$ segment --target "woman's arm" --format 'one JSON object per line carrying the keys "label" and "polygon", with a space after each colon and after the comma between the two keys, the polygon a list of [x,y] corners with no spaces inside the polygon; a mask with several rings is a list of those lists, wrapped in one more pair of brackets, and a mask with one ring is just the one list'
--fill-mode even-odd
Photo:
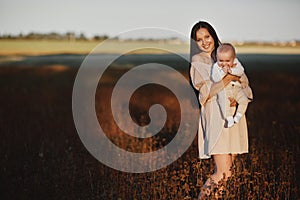
{"label": "woman's arm", "polygon": [[231,74],[227,74],[222,80],[222,81],[224,85],[224,87],[228,85],[231,81],[238,81],[241,79],[239,78],[241,77],[237,76]]}
{"label": "woman's arm", "polygon": [[[211,64],[205,62],[199,59],[203,59],[203,57],[199,55],[197,56],[199,57],[193,56],[193,62],[191,63],[190,74],[191,81],[194,88],[199,91],[199,101],[201,105],[205,104],[209,98],[215,95],[219,92],[227,85],[233,80],[239,80],[239,77],[233,75],[227,74],[221,81],[214,83],[212,82],[211,77],[211,72],[212,68]],[[194,57],[198,59],[199,60],[194,61]]]}
{"label": "woman's arm", "polygon": [[192,62],[191,65],[190,70],[190,74],[191,82],[194,88],[199,91],[198,97],[199,99],[199,103],[203,106],[207,100],[212,82],[210,75],[211,73],[211,65],[207,64],[203,62],[197,61],[199,62]]}
{"label": "woman's arm", "polygon": [[245,73],[240,77],[240,79],[239,80],[242,86],[244,93],[247,95],[248,99],[252,101],[253,99],[253,95],[252,90],[249,85],[249,81]]}
{"label": "woman's arm", "polygon": [[240,77],[229,74],[227,74],[221,81],[214,83],[211,85],[210,91],[208,99],[209,99],[218,93],[226,86],[232,81],[238,81]]}

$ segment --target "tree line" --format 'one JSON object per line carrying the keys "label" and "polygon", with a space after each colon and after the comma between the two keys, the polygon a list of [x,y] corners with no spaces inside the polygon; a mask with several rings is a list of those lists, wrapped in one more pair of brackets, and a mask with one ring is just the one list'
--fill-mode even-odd
{"label": "tree line", "polygon": [[121,39],[118,37],[110,37],[107,35],[95,35],[91,37],[87,37],[84,33],[76,34],[73,32],[67,32],[62,34],[60,33],[55,32],[45,33],[31,32],[27,34],[23,34],[21,33],[16,35],[10,34],[6,34],[0,35],[0,40],[15,40],[19,39],[26,40],[51,40],[72,41],[102,41],[108,39],[116,40],[137,41],[173,41],[182,42],[181,40],[175,37],[165,38],[156,38],[158,39],[150,38],[138,38],[132,39],[134,38]]}
{"label": "tree line", "polygon": [[76,34],[73,32],[68,32],[63,34],[55,32],[47,33],[43,33],[31,32],[27,34],[23,34],[21,33],[17,35],[10,34],[6,34],[0,35],[0,39],[9,39],[13,40],[15,39],[34,40],[66,40],[71,41],[80,40],[84,41],[89,40],[105,40],[109,38],[109,36],[105,35],[95,35],[89,38],[84,33]]}

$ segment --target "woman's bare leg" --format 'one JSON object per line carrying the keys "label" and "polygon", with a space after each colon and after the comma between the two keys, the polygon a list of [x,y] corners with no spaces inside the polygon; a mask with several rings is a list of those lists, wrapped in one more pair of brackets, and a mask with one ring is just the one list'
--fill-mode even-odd
{"label": "woman's bare leg", "polygon": [[235,159],[237,155],[238,154],[231,154],[232,158],[232,163],[234,163]]}
{"label": "woman's bare leg", "polygon": [[[201,191],[198,197],[198,199],[202,199],[211,192],[210,189],[212,183],[218,184],[219,181],[223,178],[225,178],[226,181],[227,179],[227,178],[231,176],[232,172],[231,171],[232,164],[236,156],[235,155],[227,154],[219,154],[217,155],[213,155],[213,157],[215,164],[215,171],[213,175],[208,179],[207,179],[205,183],[201,189]],[[225,173],[225,177],[224,176]]]}
{"label": "woman's bare leg", "polygon": [[[231,171],[232,164],[234,159],[236,157],[230,154],[217,154],[219,155],[214,155],[213,158],[216,166],[215,167],[215,171],[211,178],[215,183],[217,183],[223,178],[227,179],[227,178],[231,176],[232,172]],[[224,176],[225,173],[225,177]]]}

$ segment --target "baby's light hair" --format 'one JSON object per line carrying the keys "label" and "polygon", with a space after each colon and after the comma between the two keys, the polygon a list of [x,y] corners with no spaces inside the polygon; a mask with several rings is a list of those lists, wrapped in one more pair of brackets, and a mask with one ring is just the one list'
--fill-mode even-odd
{"label": "baby's light hair", "polygon": [[231,51],[235,57],[236,55],[235,49],[232,44],[228,43],[222,43],[217,49],[217,54],[220,53],[227,52]]}

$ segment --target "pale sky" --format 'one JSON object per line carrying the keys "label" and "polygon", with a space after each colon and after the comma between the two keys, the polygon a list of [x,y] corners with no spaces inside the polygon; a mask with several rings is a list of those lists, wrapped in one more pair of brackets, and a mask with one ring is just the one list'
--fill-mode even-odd
{"label": "pale sky", "polygon": [[[197,21],[202,20],[207,21],[213,25],[222,41],[242,41],[246,40],[267,41],[284,41],[296,39],[300,41],[300,27],[299,23],[300,15],[300,0],[188,0],[174,0],[170,1],[162,0],[91,0],[49,0],[45,1],[39,0],[0,0],[0,34],[17,34],[21,33],[26,34],[30,32],[38,32],[42,33],[53,32],[64,33],[70,31],[78,34],[83,33],[89,37],[97,34],[102,35],[106,34],[112,37],[117,36],[122,32],[137,28],[146,27],[158,27],[170,29],[177,31],[189,37],[191,28]],[[155,38],[160,36],[148,34],[150,35],[131,35],[134,37]]]}

